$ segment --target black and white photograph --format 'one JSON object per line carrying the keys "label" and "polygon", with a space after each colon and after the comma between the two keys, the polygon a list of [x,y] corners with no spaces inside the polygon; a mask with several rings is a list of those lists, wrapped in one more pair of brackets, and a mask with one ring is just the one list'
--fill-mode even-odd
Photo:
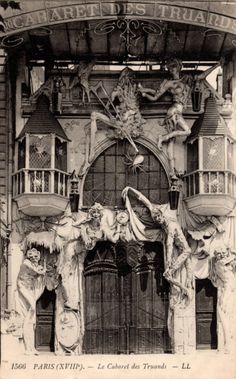
{"label": "black and white photograph", "polygon": [[0,251],[1,275],[1,379],[29,378],[62,379],[148,378],[169,379],[233,379],[236,375],[236,76],[236,0],[181,1],[167,0],[0,0]]}

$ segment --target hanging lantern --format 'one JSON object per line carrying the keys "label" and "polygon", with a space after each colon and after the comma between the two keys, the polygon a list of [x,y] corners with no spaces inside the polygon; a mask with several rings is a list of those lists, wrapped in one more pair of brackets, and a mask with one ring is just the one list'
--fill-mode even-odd
{"label": "hanging lantern", "polygon": [[173,175],[171,179],[171,184],[170,188],[168,192],[170,207],[171,210],[175,210],[178,208],[179,196],[180,192],[178,183],[178,179],[177,176]]}
{"label": "hanging lantern", "polygon": [[199,112],[201,109],[202,93],[202,89],[201,82],[199,80],[195,80],[192,91],[191,95],[192,99],[192,108],[194,112]]}
{"label": "hanging lantern", "polygon": [[64,83],[62,79],[58,77],[56,77],[53,82],[52,101],[52,112],[56,114],[61,114],[62,106],[62,94],[61,90],[64,85]]}
{"label": "hanging lantern", "polygon": [[80,185],[80,181],[79,177],[75,174],[75,172],[74,170],[70,177],[70,194],[69,196],[70,200],[71,212],[78,212],[79,200],[80,195],[79,194]]}

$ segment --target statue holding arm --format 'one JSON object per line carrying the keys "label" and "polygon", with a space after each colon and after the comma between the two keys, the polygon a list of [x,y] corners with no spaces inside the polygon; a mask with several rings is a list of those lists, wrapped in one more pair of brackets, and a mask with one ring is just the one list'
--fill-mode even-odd
{"label": "statue holding arm", "polygon": [[193,78],[191,75],[181,73],[182,63],[178,58],[172,58],[167,62],[166,66],[173,79],[165,80],[161,83],[160,88],[156,90],[148,88],[145,88],[139,83],[139,91],[141,92],[142,96],[154,101],[158,100],[165,92],[169,92],[172,94],[173,102],[167,112],[164,123],[168,133],[163,136],[159,136],[158,143],[158,148],[162,151],[162,143],[167,142],[174,137],[183,136],[188,136],[190,133],[190,129],[183,117],[183,111],[187,104],[188,98],[190,93],[193,80],[199,81],[205,79],[214,69],[220,65],[220,62],[200,74],[196,74]]}
{"label": "statue holding arm", "polygon": [[[128,196],[128,191],[132,192],[138,199],[141,202],[150,210],[151,216],[154,222],[159,225],[164,232],[166,236],[166,249],[165,270],[164,275],[168,281],[180,288],[183,295],[188,297],[189,293],[188,288],[192,287],[192,271],[190,265],[189,259],[191,250],[187,242],[180,225],[175,217],[171,217],[167,215],[163,209],[163,205],[159,205],[151,203],[144,195],[137,190],[131,187],[126,187],[123,191],[122,195],[124,199]],[[186,269],[186,282],[184,286],[176,279],[175,275],[177,271],[183,267],[184,265]],[[177,258],[174,257],[173,253],[174,247],[178,254]]]}

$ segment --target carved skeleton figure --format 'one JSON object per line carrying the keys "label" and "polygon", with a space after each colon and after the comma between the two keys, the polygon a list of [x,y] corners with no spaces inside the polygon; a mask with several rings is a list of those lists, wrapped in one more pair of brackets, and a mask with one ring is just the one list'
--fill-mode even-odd
{"label": "carved skeleton figure", "polygon": [[236,253],[232,251],[224,246],[219,246],[214,252],[214,257],[212,257],[210,278],[214,286],[218,288],[217,297],[217,312],[218,334],[218,350],[226,352],[230,352],[235,346],[235,334],[236,330],[235,325],[235,313],[236,277]]}
{"label": "carved skeleton figure", "polygon": [[135,82],[135,76],[133,71],[129,68],[126,68],[121,72],[117,86],[114,89],[111,95],[112,102],[118,101],[118,103],[115,108],[116,108],[116,121],[119,126],[129,132],[130,136],[135,138],[141,134],[142,130],[142,126],[145,122],[141,115],[139,108],[139,92],[137,88],[137,84]]}
{"label": "carved skeleton figure", "polygon": [[94,65],[93,61],[88,63],[86,62],[81,61],[76,67],[76,74],[69,85],[69,89],[71,89],[77,85],[81,88],[82,92],[82,99],[83,105],[85,102],[85,94],[87,97],[89,103],[91,101],[90,96],[89,75],[90,77],[90,75]]}
{"label": "carved skeleton figure", "polygon": [[34,346],[34,332],[36,321],[36,303],[39,298],[43,292],[45,285],[45,281],[46,267],[44,267],[39,264],[40,256],[40,252],[34,248],[27,251],[26,257],[20,267],[20,270],[17,279],[16,304],[16,310],[22,318],[23,322],[23,336],[25,347],[25,353],[28,354],[38,354],[38,353]]}
{"label": "carved skeleton figure", "polygon": [[180,60],[175,58],[168,61],[166,66],[173,79],[165,80],[161,83],[160,88],[156,90],[149,88],[145,88],[139,83],[139,89],[142,95],[142,96],[154,101],[158,100],[165,92],[170,92],[172,96],[173,102],[170,108],[168,109],[164,124],[167,130],[167,134],[163,136],[159,136],[158,143],[158,147],[161,151],[163,142],[167,142],[175,137],[182,136],[188,136],[190,133],[190,129],[183,117],[183,111],[186,106],[193,82],[193,80],[204,80],[219,64],[212,67],[205,71],[201,74],[193,76],[181,73],[182,63]]}
{"label": "carved skeleton figure", "polygon": [[[153,221],[159,225],[160,225],[166,236],[166,249],[165,270],[164,275],[169,282],[180,288],[183,295],[189,297],[189,288],[192,287],[192,271],[190,265],[189,259],[191,250],[188,244],[181,228],[176,218],[172,218],[167,216],[162,210],[162,206],[160,205],[152,204],[145,196],[135,189],[131,187],[126,187],[122,193],[124,200],[128,194],[128,191],[131,191],[150,211]],[[186,281],[185,285],[176,279],[175,275],[177,271],[183,267],[184,265],[186,269]],[[173,252],[174,248],[176,249],[178,255],[175,259]]]}
{"label": "carved skeleton figure", "polygon": [[[139,92],[136,84],[134,80],[134,74],[132,70],[128,68],[125,68],[120,75],[118,83],[111,94],[110,98],[102,84],[100,84],[108,100],[107,104],[104,103],[99,96],[97,96],[107,112],[107,115],[99,112],[91,112],[90,146],[89,162],[91,162],[94,156],[95,138],[97,130],[97,121],[102,121],[105,125],[113,128],[111,138],[127,138],[137,154],[138,150],[132,138],[138,137],[142,132],[142,125],[146,122],[142,117],[139,108]],[[115,116],[110,112],[115,111]]]}

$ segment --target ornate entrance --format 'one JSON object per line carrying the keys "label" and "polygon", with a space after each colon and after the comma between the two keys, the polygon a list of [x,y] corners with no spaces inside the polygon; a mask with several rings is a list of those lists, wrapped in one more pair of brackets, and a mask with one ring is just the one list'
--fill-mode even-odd
{"label": "ornate entrance", "polygon": [[115,245],[108,242],[99,242],[96,246],[88,255],[85,261],[84,277],[85,281],[85,332],[83,349],[85,353],[94,354],[104,354],[161,353],[170,352],[170,342],[167,329],[168,299],[168,284],[163,277],[164,264],[163,259],[163,246],[160,242],[139,244],[135,242],[127,243],[120,242]]}

